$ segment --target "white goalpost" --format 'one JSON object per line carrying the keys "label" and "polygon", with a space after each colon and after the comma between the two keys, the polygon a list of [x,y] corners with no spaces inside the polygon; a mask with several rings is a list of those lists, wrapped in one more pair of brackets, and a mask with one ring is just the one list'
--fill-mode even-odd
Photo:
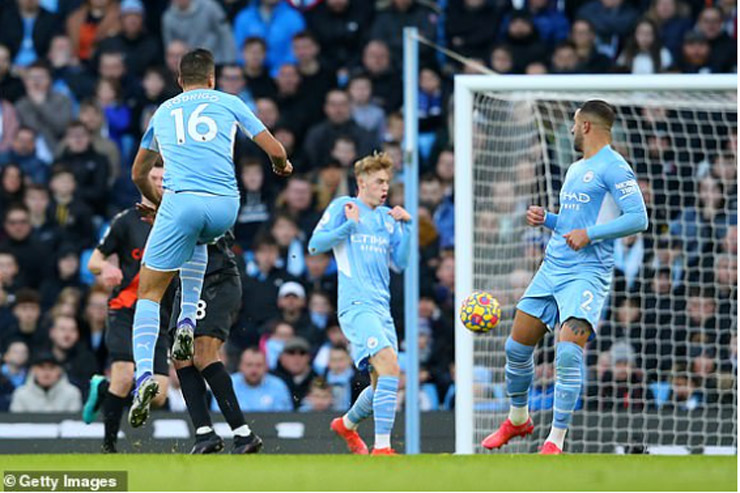
{"label": "white goalpost", "polygon": [[[573,150],[570,132],[574,110],[587,99],[604,99],[617,108],[613,145],[634,168],[649,210],[650,229],[645,233],[621,240],[615,250],[616,268],[611,292],[597,330],[599,336],[586,348],[584,389],[566,444],[566,453],[736,453],[737,441],[737,77],[733,75],[596,75],[488,76],[471,75],[455,77],[455,299],[457,308],[474,289],[491,292],[502,303],[502,321],[490,334],[473,335],[455,318],[455,408],[456,454],[483,453],[480,442],[506,418],[508,408],[504,380],[504,343],[511,329],[515,305],[542,260],[549,233],[525,227],[524,210],[533,203],[557,212],[559,188],[568,166],[579,158]],[[546,337],[535,352],[536,374],[530,394],[530,409],[537,428],[531,437],[513,441],[503,452],[536,452],[549,431],[552,413],[554,334]]]}

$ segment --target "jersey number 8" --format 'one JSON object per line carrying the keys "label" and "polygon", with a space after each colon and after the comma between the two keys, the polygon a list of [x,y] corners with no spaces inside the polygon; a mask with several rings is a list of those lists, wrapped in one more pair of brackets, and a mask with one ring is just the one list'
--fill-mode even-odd
{"label": "jersey number 8", "polygon": [[[197,107],[189,117],[187,127],[188,134],[192,140],[203,142],[207,142],[215,138],[217,134],[217,123],[210,117],[201,115],[202,111],[208,106],[208,103],[203,103]],[[175,123],[176,136],[178,145],[185,144],[185,131],[183,109],[178,108],[171,111],[171,115],[174,117]],[[207,132],[201,134],[198,129],[199,124],[207,126]]]}

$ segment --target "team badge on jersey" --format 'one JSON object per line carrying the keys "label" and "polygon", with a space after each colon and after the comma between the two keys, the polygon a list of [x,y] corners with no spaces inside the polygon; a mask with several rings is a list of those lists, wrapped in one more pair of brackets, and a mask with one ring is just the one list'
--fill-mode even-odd
{"label": "team badge on jersey", "polygon": [[594,172],[590,170],[583,176],[583,181],[584,183],[588,183],[593,180],[594,174]]}
{"label": "team badge on jersey", "polygon": [[369,337],[366,344],[369,349],[373,349],[377,347],[379,342],[377,338],[375,337]]}
{"label": "team badge on jersey", "polygon": [[385,221],[385,227],[389,234],[392,234],[394,229],[394,225],[392,221]]}

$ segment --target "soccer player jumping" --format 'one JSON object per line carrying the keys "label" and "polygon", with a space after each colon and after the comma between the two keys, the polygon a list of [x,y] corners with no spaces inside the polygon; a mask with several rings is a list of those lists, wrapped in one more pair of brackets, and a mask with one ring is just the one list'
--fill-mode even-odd
{"label": "soccer player jumping", "polygon": [[515,437],[531,434],[535,428],[528,412],[528,393],[535,370],[533,355],[536,344],[560,321],[559,341],[556,346],[556,378],[552,429],[541,450],[541,454],[562,454],[565,436],[582,389],[583,348],[595,331],[611,282],[614,263],[614,240],[644,231],[648,225],[646,209],[636,178],[629,164],[611,146],[612,138],[611,131],[615,118],[615,109],[603,100],[589,100],[575,112],[572,130],[575,150],[583,154],[583,158],[569,166],[560,194],[560,212],[553,214],[538,206],[530,206],[526,214],[529,226],[545,226],[553,231],[543,262],[517,306],[512,331],[505,344],[506,359],[505,378],[510,404],[509,418],[497,430],[482,441],[482,446],[489,449],[499,448]]}
{"label": "soccer player jumping", "polygon": [[389,190],[393,161],[384,153],[366,157],[354,164],[358,185],[358,197],[339,197],[329,205],[315,230],[309,243],[309,252],[313,254],[333,249],[339,273],[338,313],[341,329],[351,344],[352,357],[358,370],[370,369],[372,385],[365,388],[347,414],[332,421],[330,428],[345,440],[351,452],[358,454],[368,454],[368,449],[356,430],[360,422],[374,413],[375,427],[375,440],[373,455],[396,455],[390,444],[390,436],[394,423],[400,372],[397,357],[398,347],[396,331],[390,310],[389,267],[399,272],[407,267],[410,243],[410,215],[400,205],[391,209],[384,206]]}
{"label": "soccer player jumping", "polygon": [[[133,329],[133,348],[136,367],[136,389],[129,416],[132,427],[141,426],[148,417],[151,401],[158,392],[158,384],[152,376],[154,348],[160,326],[159,309],[161,299],[174,274],[179,271],[181,283],[181,306],[173,350],[184,360],[192,357],[196,313],[208,261],[207,244],[221,237],[234,225],[239,207],[239,197],[232,154],[235,135],[239,128],[269,155],[274,173],[284,176],[293,171],[284,148],[239,98],[215,90],[215,73],[213,56],[207,50],[197,49],[182,56],[178,81],[184,92],[164,102],[153,115],[133,164],[132,179],[142,193],[157,209],[140,206],[148,215],[157,215],[143,255]],[[152,186],[148,179],[148,173],[160,156],[164,163],[164,195]],[[251,436],[245,424],[245,438]]]}

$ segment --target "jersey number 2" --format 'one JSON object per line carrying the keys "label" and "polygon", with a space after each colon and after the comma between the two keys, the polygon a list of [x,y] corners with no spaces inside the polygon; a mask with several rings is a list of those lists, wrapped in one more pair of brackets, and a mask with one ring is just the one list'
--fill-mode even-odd
{"label": "jersey number 2", "polygon": [[[189,117],[187,124],[187,132],[191,139],[202,142],[207,142],[215,138],[217,134],[217,123],[210,117],[201,115],[202,111],[208,106],[208,103],[203,103],[198,106]],[[177,143],[181,145],[185,143],[185,130],[183,108],[178,108],[171,111],[171,115],[174,117]],[[205,125],[207,129],[206,133],[200,133],[198,129],[199,125]]]}

